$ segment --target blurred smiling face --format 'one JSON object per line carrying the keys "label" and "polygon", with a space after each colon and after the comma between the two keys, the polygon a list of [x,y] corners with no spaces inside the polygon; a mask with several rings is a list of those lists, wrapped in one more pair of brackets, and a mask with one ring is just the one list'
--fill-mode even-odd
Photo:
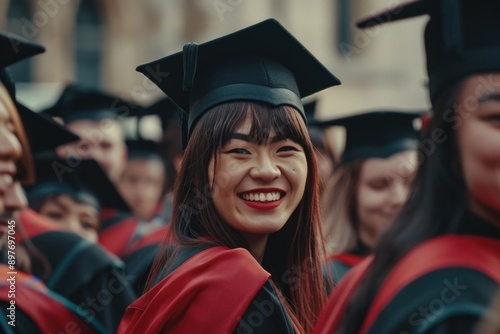
{"label": "blurred smiling face", "polygon": [[457,123],[456,134],[460,158],[460,165],[468,193],[469,206],[472,211],[500,227],[500,73],[471,76],[464,83],[457,97],[456,103],[459,107],[457,117],[461,118],[461,122]]}
{"label": "blurred smiling face", "polygon": [[[8,220],[13,218],[14,213],[26,207],[27,202],[22,189],[20,183],[17,179],[18,170],[16,165],[22,157],[22,147],[16,133],[17,130],[12,116],[13,110],[9,110],[7,104],[0,100],[0,234],[5,233],[7,228]],[[3,96],[8,93],[2,91]]]}
{"label": "blurred smiling face", "polygon": [[[358,227],[358,232],[362,241],[369,247],[373,247],[381,234],[384,231],[390,226],[400,212],[408,197],[414,178],[417,165],[415,151],[405,151],[393,155],[386,159],[372,158],[366,160],[361,167],[357,188],[356,203],[356,212]],[[405,164],[404,173],[401,167],[403,161],[415,161],[415,164],[409,165]]]}
{"label": "blurred smiling face", "polygon": [[125,166],[127,154],[122,131],[118,122],[111,120],[105,120],[109,126],[103,126],[101,121],[96,121],[83,119],[72,121],[67,125],[69,129],[81,138],[80,142],[62,147],[58,150],[59,155],[64,158],[70,155],[76,155],[79,159],[91,158],[95,159],[102,167],[113,182],[117,182]]}
{"label": "blurred smiling face", "polygon": [[252,117],[248,116],[232,135],[230,140],[216,152],[217,159],[212,158],[209,168],[209,179],[212,186],[212,192],[215,208],[226,224],[241,232],[244,236],[265,235],[278,231],[285,225],[303,197],[308,170],[307,160],[301,145],[289,139],[283,139],[276,136],[275,132],[271,131],[268,139],[263,143],[258,143],[249,135],[252,125]]}

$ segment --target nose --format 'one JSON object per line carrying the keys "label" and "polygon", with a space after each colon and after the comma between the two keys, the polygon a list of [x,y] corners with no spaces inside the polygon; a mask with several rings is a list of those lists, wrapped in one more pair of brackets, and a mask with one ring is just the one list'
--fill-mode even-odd
{"label": "nose", "polygon": [[19,182],[15,182],[5,193],[5,204],[4,211],[17,211],[26,208],[28,203],[21,186]]}
{"label": "nose", "polygon": [[70,215],[65,219],[64,223],[68,229],[79,235],[82,235],[84,232],[79,220],[75,215]]}
{"label": "nose", "polygon": [[395,182],[393,185],[391,201],[394,206],[401,206],[406,202],[409,192],[409,187],[403,182]]}
{"label": "nose", "polygon": [[251,178],[260,179],[266,182],[269,182],[277,178],[281,175],[281,171],[276,162],[272,157],[267,154],[261,154],[255,161],[255,166],[251,169],[250,174]]}
{"label": "nose", "polygon": [[0,132],[0,159],[4,161],[10,161],[14,163],[17,160],[21,158],[22,152],[21,144],[15,135],[11,132],[5,129],[1,129]]}

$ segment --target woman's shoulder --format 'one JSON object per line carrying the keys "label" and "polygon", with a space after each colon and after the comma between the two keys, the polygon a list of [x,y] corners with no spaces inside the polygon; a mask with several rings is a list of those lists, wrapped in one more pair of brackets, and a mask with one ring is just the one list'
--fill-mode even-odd
{"label": "woman's shoulder", "polygon": [[128,308],[120,326],[120,333],[127,333],[139,328],[145,329],[145,332],[156,332],[168,327],[172,333],[192,332],[230,332],[236,325],[252,301],[268,280],[270,276],[258,263],[247,250],[239,248],[233,250],[223,246],[214,246],[200,249],[184,249],[178,253],[179,258],[183,257],[177,267],[151,289]]}
{"label": "woman's shoulder", "polygon": [[418,329],[424,331],[455,316],[465,316],[480,317],[482,313],[490,302],[491,296],[500,284],[500,241],[492,238],[462,235],[445,235],[430,240],[418,246],[401,259],[388,276],[378,293],[365,320],[365,328],[370,328],[375,331],[379,328],[393,328],[400,330]]}
{"label": "woman's shoulder", "polygon": [[225,246],[207,246],[195,248],[187,248],[178,252],[177,258],[173,260],[173,264],[170,273],[162,280],[166,283],[178,280],[183,280],[192,275],[196,275],[197,282],[206,281],[213,283],[218,282],[227,282],[233,284],[237,282],[232,281],[238,277],[244,277],[246,281],[256,279],[260,281],[264,281],[271,276],[265,271],[247,249],[239,248],[231,249]]}

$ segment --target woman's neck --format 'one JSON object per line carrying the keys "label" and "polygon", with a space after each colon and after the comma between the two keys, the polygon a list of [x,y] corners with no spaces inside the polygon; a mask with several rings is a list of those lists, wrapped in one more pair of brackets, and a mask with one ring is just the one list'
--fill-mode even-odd
{"label": "woman's neck", "polygon": [[468,205],[471,212],[482,218],[490,223],[497,228],[500,229],[500,213],[496,211],[482,203],[478,202],[476,199],[471,196],[468,201]]}
{"label": "woman's neck", "polygon": [[263,235],[259,234],[241,233],[247,242],[249,247],[250,252],[259,263],[262,263],[267,243],[268,238],[267,234]]}

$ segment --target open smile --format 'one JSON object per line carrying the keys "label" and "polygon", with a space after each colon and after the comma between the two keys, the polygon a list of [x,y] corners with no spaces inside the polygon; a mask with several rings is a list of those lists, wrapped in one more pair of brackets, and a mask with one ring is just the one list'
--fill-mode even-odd
{"label": "open smile", "polygon": [[245,204],[252,208],[260,210],[272,210],[280,205],[286,193],[282,191],[272,190],[273,191],[268,190],[264,191],[254,190],[247,192],[238,194]]}

